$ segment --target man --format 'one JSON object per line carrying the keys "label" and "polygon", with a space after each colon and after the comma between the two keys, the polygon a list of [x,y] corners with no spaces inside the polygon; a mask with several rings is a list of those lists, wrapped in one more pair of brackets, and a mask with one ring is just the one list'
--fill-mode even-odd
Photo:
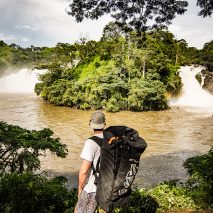
{"label": "man", "polygon": [[[93,165],[96,169],[97,162],[100,156],[100,146],[95,142],[91,139],[87,139],[84,146],[80,156],[83,159],[82,162],[79,173],[78,199],[78,201],[75,209],[75,213],[94,213],[97,206],[97,203],[95,199],[96,190],[95,179],[93,172],[91,172],[87,183],[86,182],[90,170]],[[94,132],[94,136],[98,137],[102,139],[103,137],[103,132],[105,125],[105,114],[100,111],[96,111],[91,115],[91,119],[89,124],[91,128],[92,128]]]}

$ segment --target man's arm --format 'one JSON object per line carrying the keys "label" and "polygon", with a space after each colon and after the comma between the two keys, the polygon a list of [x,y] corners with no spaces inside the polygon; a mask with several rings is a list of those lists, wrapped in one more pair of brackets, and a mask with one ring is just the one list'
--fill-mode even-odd
{"label": "man's arm", "polygon": [[83,189],[85,181],[86,181],[87,177],[87,175],[91,167],[91,162],[86,160],[83,160],[80,168],[79,175],[79,181],[78,192],[78,196],[79,196]]}

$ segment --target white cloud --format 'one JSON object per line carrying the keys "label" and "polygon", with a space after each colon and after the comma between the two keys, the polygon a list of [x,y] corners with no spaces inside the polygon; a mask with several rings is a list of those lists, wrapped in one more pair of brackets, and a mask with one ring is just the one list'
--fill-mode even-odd
{"label": "white cloud", "polygon": [[21,41],[26,42],[27,42],[31,41],[31,39],[26,37],[22,37],[21,40]]}
{"label": "white cloud", "polygon": [[[37,9],[33,11],[33,14],[32,14],[37,21],[41,21],[42,23],[40,26],[40,28],[44,34],[48,36],[52,39],[56,40],[59,42],[73,42],[77,40],[81,34],[86,35],[91,39],[99,39],[102,33],[103,28],[110,20],[109,16],[101,18],[98,21],[86,20],[81,23],[77,23],[73,17],[69,16],[66,12],[66,8],[69,4],[68,5],[68,1],[62,0],[51,0],[41,1],[37,5]],[[37,0],[32,0],[34,3],[39,1]]]}
{"label": "white cloud", "polygon": [[[32,44],[36,46],[52,46],[59,42],[63,42],[72,43],[79,39],[81,35],[88,35],[88,39],[98,40],[101,36],[103,27],[110,21],[109,17],[103,17],[97,21],[87,20],[81,23],[77,23],[73,17],[69,16],[66,12],[66,9],[70,3],[66,0],[9,0],[1,0],[0,7],[0,12],[1,16],[0,23],[0,28],[5,30],[2,32],[13,32],[17,38],[20,38],[15,41],[20,45],[26,46],[26,43],[22,43],[23,41],[22,37],[27,37],[31,38]],[[10,8],[10,13],[8,9],[6,8]]]}
{"label": "white cloud", "polygon": [[25,24],[20,26],[18,25],[17,24],[16,29],[25,29],[33,31],[37,31],[38,29],[38,28]]}

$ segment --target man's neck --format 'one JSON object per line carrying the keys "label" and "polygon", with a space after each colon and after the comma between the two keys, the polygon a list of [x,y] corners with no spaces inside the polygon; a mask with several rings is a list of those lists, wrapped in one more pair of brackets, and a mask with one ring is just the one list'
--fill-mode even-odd
{"label": "man's neck", "polygon": [[94,136],[95,134],[99,134],[103,133],[103,130],[97,130],[99,131],[95,130],[94,132]]}

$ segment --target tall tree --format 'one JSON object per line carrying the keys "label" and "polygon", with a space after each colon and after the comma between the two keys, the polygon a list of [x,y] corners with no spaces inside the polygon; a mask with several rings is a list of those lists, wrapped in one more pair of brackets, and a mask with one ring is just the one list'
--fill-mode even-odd
{"label": "tall tree", "polygon": [[[97,19],[106,14],[110,14],[116,21],[118,23],[126,29],[133,29],[139,31],[146,31],[147,29],[159,27],[162,28],[171,23],[175,16],[184,14],[188,5],[188,1],[172,0],[95,0],[72,0],[72,2],[69,6],[71,11],[68,11],[68,14],[74,16],[77,22],[81,22],[84,18],[93,19],[91,20]],[[199,15],[203,17],[211,16],[213,11],[213,0],[197,0],[197,4],[201,9]]]}
{"label": "tall tree", "polygon": [[[68,14],[74,16],[77,22],[81,22],[85,18],[93,19],[97,19],[106,14],[110,14],[115,20],[123,26],[127,26],[138,31],[144,31],[150,28],[157,27],[163,27],[166,25],[170,24],[173,19],[174,19],[176,14],[182,14],[185,12],[188,5],[187,1],[171,0],[109,0],[99,0],[95,1],[91,0],[73,0],[70,5],[70,11],[68,11]],[[150,20],[152,21],[150,25]]]}
{"label": "tall tree", "polygon": [[201,11],[199,13],[200,16],[204,17],[211,16],[213,11],[213,1],[211,0],[197,0],[197,7],[198,5],[201,9]]}

